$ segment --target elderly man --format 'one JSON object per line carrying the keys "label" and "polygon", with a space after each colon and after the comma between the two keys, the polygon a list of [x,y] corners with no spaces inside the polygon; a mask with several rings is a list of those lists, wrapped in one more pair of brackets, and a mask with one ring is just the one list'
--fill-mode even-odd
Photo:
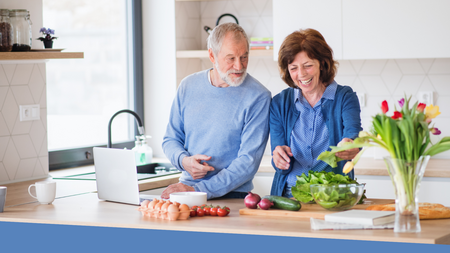
{"label": "elderly man", "polygon": [[162,193],[161,198],[169,198],[171,193],[191,191],[206,192],[208,199],[221,197],[228,198],[244,198],[249,190],[253,189],[252,179],[257,171],[267,142],[269,128],[268,121],[271,93],[260,83],[246,72],[248,62],[249,48],[248,37],[244,31],[239,25],[232,23],[226,23],[218,26],[214,29],[208,38],[209,57],[214,67],[188,76],[181,82],[172,106],[170,118],[162,145],[165,153],[175,167],[182,172],[179,183],[171,185]]}

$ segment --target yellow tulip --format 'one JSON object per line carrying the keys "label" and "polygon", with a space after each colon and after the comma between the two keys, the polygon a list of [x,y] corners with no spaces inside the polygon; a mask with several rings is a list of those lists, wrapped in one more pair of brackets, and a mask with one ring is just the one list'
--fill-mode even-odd
{"label": "yellow tulip", "polygon": [[355,164],[351,161],[348,161],[345,165],[343,169],[343,173],[347,174],[353,169],[354,165]]}
{"label": "yellow tulip", "polygon": [[428,105],[430,106],[426,106],[425,113],[426,119],[429,120],[427,119],[432,119],[436,117],[440,114],[442,113],[440,112],[439,111],[439,106],[438,106]]}

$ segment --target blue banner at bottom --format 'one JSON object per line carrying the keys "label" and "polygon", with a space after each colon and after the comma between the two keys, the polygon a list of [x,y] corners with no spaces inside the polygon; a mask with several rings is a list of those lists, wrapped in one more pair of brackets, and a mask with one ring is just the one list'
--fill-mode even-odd
{"label": "blue banner at bottom", "polygon": [[0,222],[0,252],[65,252],[100,252],[175,252],[179,253],[194,252],[228,253],[233,252],[309,252],[362,252],[366,253],[409,252],[450,252],[450,245],[437,245],[364,241],[329,239],[255,235],[230,234],[201,232],[169,231],[163,230],[78,226],[70,225],[58,225],[6,222]]}

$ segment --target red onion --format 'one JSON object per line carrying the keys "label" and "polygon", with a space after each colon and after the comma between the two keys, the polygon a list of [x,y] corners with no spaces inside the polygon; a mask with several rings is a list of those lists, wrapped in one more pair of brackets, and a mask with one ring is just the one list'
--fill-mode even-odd
{"label": "red onion", "polygon": [[261,209],[266,210],[267,210],[272,206],[274,205],[273,202],[269,201],[271,200],[266,199],[262,199],[259,203],[258,205]]}
{"label": "red onion", "polygon": [[251,192],[250,191],[246,197],[245,196],[244,202],[247,208],[254,209],[256,209],[258,204],[261,200],[261,197],[257,194],[255,194]]}

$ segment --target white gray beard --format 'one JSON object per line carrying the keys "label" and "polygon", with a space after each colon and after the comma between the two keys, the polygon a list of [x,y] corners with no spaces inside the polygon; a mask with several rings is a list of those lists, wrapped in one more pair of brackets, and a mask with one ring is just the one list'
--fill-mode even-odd
{"label": "white gray beard", "polygon": [[215,65],[214,65],[220,77],[224,82],[233,87],[237,87],[242,84],[245,79],[247,74],[246,69],[247,68],[243,69],[242,74],[243,72],[242,76],[236,79],[234,83],[231,79],[230,77],[229,79],[229,74],[234,73],[242,73],[239,71],[237,72],[233,70],[230,70],[225,73],[221,72],[218,62],[217,61]]}

